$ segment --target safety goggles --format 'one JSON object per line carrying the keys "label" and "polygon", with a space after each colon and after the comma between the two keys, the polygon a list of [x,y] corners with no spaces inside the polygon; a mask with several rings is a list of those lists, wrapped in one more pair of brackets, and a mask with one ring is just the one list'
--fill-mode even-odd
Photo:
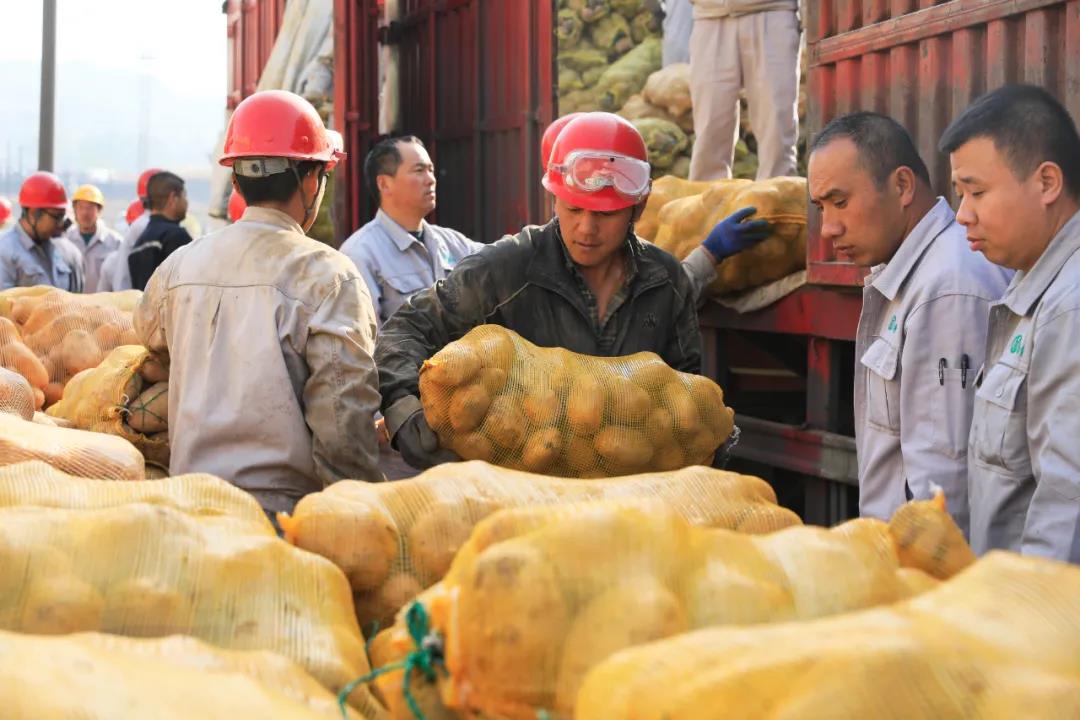
{"label": "safety goggles", "polygon": [[570,153],[562,164],[549,164],[549,170],[554,170],[563,176],[565,185],[576,190],[592,193],[610,186],[618,194],[628,199],[638,200],[650,190],[650,165],[642,160],[614,153],[592,150],[578,150]]}

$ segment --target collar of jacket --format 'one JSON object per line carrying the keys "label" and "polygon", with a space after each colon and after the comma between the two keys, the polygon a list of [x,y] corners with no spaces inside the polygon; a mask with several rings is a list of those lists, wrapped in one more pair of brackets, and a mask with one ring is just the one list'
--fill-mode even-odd
{"label": "collar of jacket", "polygon": [[288,230],[302,235],[305,234],[301,226],[289,215],[276,209],[258,206],[248,206],[241,217],[242,221],[259,223],[276,227],[284,230]]}
{"label": "collar of jacket", "polygon": [[955,215],[944,198],[939,197],[936,204],[924,215],[903,241],[892,259],[866,280],[871,285],[891,302],[895,299],[903,285],[910,276],[923,255],[937,237],[955,222]]}
{"label": "collar of jacket", "polygon": [[[579,298],[580,294],[577,290],[571,273],[578,271],[564,245],[557,219],[553,219],[546,226],[530,228],[536,251],[527,268],[526,275],[529,281],[567,296]],[[640,240],[630,228],[625,244],[630,256],[631,274],[625,280],[630,286],[630,296],[634,297],[646,290],[662,284],[667,280],[667,272],[663,266],[645,254]]]}
{"label": "collar of jacket", "polygon": [[1025,316],[1029,314],[1069,259],[1080,247],[1080,210],[1066,223],[1050,242],[1040,257],[1029,271],[1017,273],[1002,302],[1016,315]]}
{"label": "collar of jacket", "polygon": [[[418,242],[417,238],[408,232],[380,208],[375,215],[380,225],[393,241],[397,247],[399,251],[404,252],[413,244]],[[427,231],[427,222],[422,219],[420,227],[423,236]]]}
{"label": "collar of jacket", "polygon": [[15,222],[14,229],[21,244],[28,251],[32,250],[36,247],[40,248],[44,251],[51,251],[53,244],[51,239],[47,239],[40,244],[35,242],[24,230],[20,222]]}

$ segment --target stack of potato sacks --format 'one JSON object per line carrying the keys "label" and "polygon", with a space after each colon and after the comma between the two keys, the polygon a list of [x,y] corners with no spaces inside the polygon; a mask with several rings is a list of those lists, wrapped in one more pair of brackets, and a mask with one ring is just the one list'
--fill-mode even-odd
{"label": "stack of potato sacks", "polygon": [[[796,527],[757,537],[688,526],[662,508],[623,502],[499,512],[478,525],[442,582],[421,595],[414,607],[373,641],[369,654],[374,667],[385,667],[436,645],[442,651],[436,674],[411,673],[407,693],[429,720],[473,717],[673,720],[677,719],[786,717],[935,719],[954,718],[1077,717],[1080,705],[1080,568],[1048,560],[995,552],[977,563],[939,497],[901,507],[889,524],[858,519],[829,530]],[[377,690],[395,718],[412,719],[401,669],[376,679]],[[427,615],[429,633],[419,651],[406,623]]]}
{"label": "stack of potato sacks", "polygon": [[442,443],[466,460],[485,460],[508,468],[569,477],[607,477],[711,463],[715,452],[733,431],[733,411],[724,405],[723,391],[709,378],[675,371],[652,352],[614,358],[599,358],[577,354],[561,348],[539,348],[499,325],[482,325],[442,349],[421,366],[420,393],[426,419]]}
{"label": "stack of potato sacks", "polygon": [[354,591],[357,612],[363,630],[387,626],[400,609],[419,593],[443,578],[460,547],[465,543],[476,524],[498,510],[553,505],[589,500],[639,498],[661,501],[693,524],[735,530],[745,533],[763,533],[801,523],[794,513],[777,505],[774,490],[759,478],[702,467],[600,480],[581,480],[535,475],[475,461],[437,466],[412,479],[380,484],[342,481],[299,501],[292,516],[278,516],[286,538],[302,548],[328,558],[344,571]]}
{"label": "stack of potato sacks", "polygon": [[[257,503],[248,494],[206,474],[130,483],[79,478],[37,462],[0,467],[0,657],[18,659],[0,663],[0,700],[13,717],[180,717],[182,708],[188,717],[332,717],[334,695],[369,669],[346,578],[334,564],[280,540]],[[381,718],[385,714],[364,686],[348,696],[358,718]],[[34,636],[97,633],[143,639],[187,635],[200,641],[175,639],[153,642],[133,642],[93,635],[47,641]]]}
{"label": "stack of potato sacks", "polygon": [[716,224],[737,210],[748,207],[757,208],[751,219],[763,219],[771,222],[772,234],[755,246],[722,261],[717,268],[717,277],[710,287],[712,296],[730,295],[776,281],[805,268],[807,235],[807,187],[805,177],[780,177],[756,182],[736,179],[707,182],[693,182],[669,176],[656,181],[640,221],[634,226],[637,233],[681,260],[699,247]]}

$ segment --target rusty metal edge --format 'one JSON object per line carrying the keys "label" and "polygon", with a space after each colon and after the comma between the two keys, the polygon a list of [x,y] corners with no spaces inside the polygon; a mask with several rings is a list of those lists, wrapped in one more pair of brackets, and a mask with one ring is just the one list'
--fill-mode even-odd
{"label": "rusty metal edge", "polygon": [[955,0],[947,3],[907,14],[827,38],[813,41],[808,46],[810,67],[827,65],[898,46],[913,43],[958,29],[986,23],[1049,6],[1064,4],[1064,0]]}
{"label": "rusty metal edge", "polygon": [[739,441],[732,451],[733,456],[808,475],[858,487],[858,470],[854,438],[838,434],[817,430],[809,430],[790,425],[736,414],[735,421],[741,432]]}

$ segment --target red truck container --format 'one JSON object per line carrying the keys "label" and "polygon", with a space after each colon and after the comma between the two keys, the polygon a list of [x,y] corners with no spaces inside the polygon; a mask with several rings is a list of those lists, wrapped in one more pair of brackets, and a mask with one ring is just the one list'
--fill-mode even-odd
{"label": "red truck container", "polygon": [[271,52],[283,18],[286,0],[226,0],[223,8],[227,18],[229,78],[227,106],[231,111],[242,99],[255,92],[259,78]]}

